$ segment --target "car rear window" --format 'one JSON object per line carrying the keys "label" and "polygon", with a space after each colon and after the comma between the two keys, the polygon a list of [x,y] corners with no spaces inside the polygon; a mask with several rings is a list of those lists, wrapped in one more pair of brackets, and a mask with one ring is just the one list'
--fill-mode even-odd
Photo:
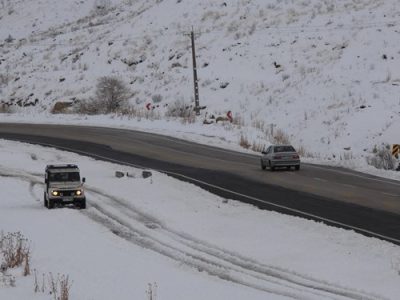
{"label": "car rear window", "polygon": [[277,152],[295,152],[295,149],[291,146],[275,146],[274,149],[275,154]]}

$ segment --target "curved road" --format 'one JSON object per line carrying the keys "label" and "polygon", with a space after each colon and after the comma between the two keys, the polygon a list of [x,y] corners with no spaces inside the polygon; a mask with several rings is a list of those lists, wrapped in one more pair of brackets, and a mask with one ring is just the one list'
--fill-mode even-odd
{"label": "curved road", "polygon": [[170,175],[196,184],[214,193],[230,199],[234,199],[253,204],[259,207],[324,222],[335,226],[352,229],[369,236],[374,236],[400,245],[400,182],[376,177],[343,169],[307,164],[303,164],[301,171],[262,171],[259,164],[259,156],[235,152],[189,142],[165,136],[128,130],[94,127],[58,125],[0,124],[0,138],[15,140],[50,146],[72,151],[101,159],[162,171]]}

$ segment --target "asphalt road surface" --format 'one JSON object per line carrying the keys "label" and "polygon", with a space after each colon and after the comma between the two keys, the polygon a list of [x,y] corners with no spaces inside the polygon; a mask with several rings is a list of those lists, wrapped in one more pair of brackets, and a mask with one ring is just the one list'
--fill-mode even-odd
{"label": "asphalt road surface", "polygon": [[261,170],[259,156],[240,153],[185,141],[165,136],[135,131],[100,127],[71,126],[63,125],[0,124],[0,138],[15,140],[56,147],[101,159],[161,171],[182,180],[194,183],[220,196],[253,204],[263,209],[268,209],[319,221],[335,226],[354,230],[365,235],[377,237],[400,245],[400,182],[372,176],[345,169],[306,164],[302,164],[300,171],[288,171],[284,169],[273,172]]}

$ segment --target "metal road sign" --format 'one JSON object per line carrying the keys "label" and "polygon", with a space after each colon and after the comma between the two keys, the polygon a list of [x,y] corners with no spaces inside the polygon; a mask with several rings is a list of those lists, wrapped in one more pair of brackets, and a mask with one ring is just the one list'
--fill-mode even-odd
{"label": "metal road sign", "polygon": [[399,158],[400,150],[400,144],[394,144],[392,145],[392,149],[391,151],[392,155],[396,157],[397,158]]}

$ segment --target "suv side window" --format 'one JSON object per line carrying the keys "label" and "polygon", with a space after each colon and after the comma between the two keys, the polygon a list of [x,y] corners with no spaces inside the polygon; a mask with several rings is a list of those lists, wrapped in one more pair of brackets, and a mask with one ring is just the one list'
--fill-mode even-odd
{"label": "suv side window", "polygon": [[269,154],[271,151],[271,146],[269,147],[268,148],[266,152],[266,154]]}

